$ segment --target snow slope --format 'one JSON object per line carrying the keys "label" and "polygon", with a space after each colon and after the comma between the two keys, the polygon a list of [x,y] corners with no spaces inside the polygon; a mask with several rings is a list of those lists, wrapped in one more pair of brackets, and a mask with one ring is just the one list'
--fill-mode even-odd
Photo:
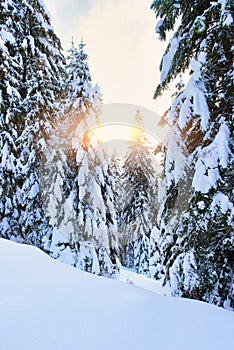
{"label": "snow slope", "polygon": [[118,279],[119,280],[127,283],[136,285],[137,286],[152,292],[159,294],[166,295],[170,295],[170,291],[167,287],[162,287],[162,283],[146,276],[141,274],[139,274],[128,268],[121,267],[120,271],[120,275]]}
{"label": "snow slope", "polygon": [[156,350],[186,350],[233,350],[234,313],[214,306],[195,301],[174,298],[150,292],[131,284],[119,281],[106,279],[83,272],[53,260],[35,248],[18,244],[0,239],[0,350],[137,350],[151,349]]}

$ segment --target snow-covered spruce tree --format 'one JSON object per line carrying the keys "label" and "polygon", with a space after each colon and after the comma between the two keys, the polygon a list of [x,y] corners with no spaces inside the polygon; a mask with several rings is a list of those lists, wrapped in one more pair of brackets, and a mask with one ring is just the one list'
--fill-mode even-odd
{"label": "snow-covered spruce tree", "polygon": [[[168,279],[168,273],[169,271],[167,267],[172,265],[166,263],[171,255],[171,250],[174,250],[174,257],[181,252],[182,247],[177,241],[176,252],[174,246],[176,237],[175,232],[179,226],[181,218],[185,213],[188,207],[188,198],[191,191],[191,174],[193,174],[188,163],[187,152],[179,125],[175,123],[176,117],[172,121],[168,116],[168,110],[163,117],[163,120],[166,116],[170,120],[165,122],[170,123],[170,130],[167,137],[164,142],[159,145],[155,151],[162,160],[162,168],[163,170],[158,182],[158,198],[159,208],[157,220],[157,223],[161,233],[159,236],[156,231],[157,241],[157,251],[155,263],[157,267],[156,275],[160,276],[162,271],[166,272],[166,282]],[[184,85],[181,80],[176,86],[176,90],[172,97],[176,100],[180,95]],[[180,109],[175,105],[174,109],[176,116]]]}
{"label": "snow-covered spruce tree", "polygon": [[73,184],[77,173],[76,154],[79,135],[87,128],[87,124],[90,116],[97,115],[97,109],[96,102],[100,102],[100,95],[98,100],[97,94],[92,86],[91,77],[88,64],[88,56],[84,51],[85,44],[82,39],[77,48],[73,40],[67,58],[66,69],[66,73],[63,78],[63,92],[59,106],[61,117],[61,122],[56,128],[49,142],[49,154],[47,155],[45,181],[46,192],[45,195],[47,207],[50,214],[51,221],[55,227],[64,233],[75,231],[74,214],[72,210],[71,195]]}
{"label": "snow-covered spruce tree", "polygon": [[136,120],[136,124],[139,129],[132,145],[130,145],[124,165],[123,176],[123,190],[125,201],[124,207],[122,210],[122,219],[120,237],[120,253],[123,249],[125,251],[120,255],[124,257],[122,264],[135,269],[137,273],[149,274],[149,241],[155,214],[155,172],[152,163],[151,155],[148,148],[149,143],[142,129],[142,120],[139,111],[137,111]]}
{"label": "snow-covered spruce tree", "polygon": [[18,166],[17,138],[21,129],[21,120],[19,108],[21,101],[21,97],[19,93],[19,88],[21,81],[22,64],[20,54],[17,45],[17,38],[22,29],[17,27],[17,20],[18,14],[15,2],[1,1],[0,4],[0,93],[0,199],[0,236],[9,239],[20,240],[19,234],[19,225],[18,221],[19,217],[18,202],[20,192],[17,186]]}
{"label": "snow-covered spruce tree", "polygon": [[45,162],[45,172],[44,176],[45,190],[44,196],[46,200],[46,206],[49,213],[51,222],[54,227],[52,239],[52,255],[61,260],[74,264],[74,258],[75,252],[71,252],[70,244],[75,231],[76,231],[77,219],[76,214],[73,208],[74,194],[74,182],[76,178],[78,169],[76,159],[77,148],[79,144],[78,140],[79,136],[77,129],[79,125],[80,135],[86,127],[89,110],[96,112],[96,107],[93,98],[91,78],[87,61],[88,57],[84,52],[84,45],[82,41],[77,49],[73,41],[67,60],[66,69],[66,73],[63,78],[63,92],[59,106],[61,118],[61,122],[54,131],[48,143],[49,149]]}
{"label": "snow-covered spruce tree", "polygon": [[[70,53],[68,64],[68,70],[70,81],[68,88],[70,86],[66,117],[70,115],[75,126],[75,135],[72,141],[72,148],[76,150],[77,175],[70,195],[73,199],[73,206],[75,210],[75,227],[74,234],[71,240],[75,247],[79,247],[76,257],[76,264],[85,270],[107,276],[111,276],[118,270],[116,222],[113,204],[111,188],[108,182],[107,164],[107,160],[101,147],[89,131],[98,121],[99,106],[101,102],[101,96],[99,87],[97,85],[93,87],[87,61],[88,57],[84,50],[83,40],[76,50],[73,43]],[[79,137],[78,130],[83,133],[83,137]]]}
{"label": "snow-covered spruce tree", "polygon": [[96,118],[98,118],[98,108],[101,103],[101,96],[100,89],[98,85],[93,86],[88,63],[88,56],[84,49],[86,45],[83,42],[83,38],[77,48],[73,40],[67,59],[67,72],[68,76],[65,82],[64,87],[66,94],[65,98],[64,115],[69,124],[69,130],[71,134],[79,123],[83,124],[86,128],[89,126],[94,127]]}
{"label": "snow-covered spruce tree", "polygon": [[[171,163],[172,167],[165,172],[168,191],[172,180],[174,189],[183,188],[183,182],[188,187],[187,208],[183,208],[183,214],[172,211],[177,220],[172,220],[171,214],[164,208],[161,219],[161,234],[168,243],[163,246],[166,274],[165,282],[169,281],[173,294],[196,298],[227,307],[234,307],[233,282],[233,244],[234,240],[233,213],[233,97],[232,35],[233,25],[233,6],[230,1],[193,1],[188,3],[179,1],[154,1],[152,6],[160,20],[156,28],[160,36],[164,41],[167,31],[174,30],[176,21],[180,20],[161,62],[161,82],[156,89],[155,98],[161,94],[171,81],[186,70],[190,70],[190,80],[175,98],[168,112],[168,120],[177,134],[177,142],[182,152],[187,158],[187,165],[190,171],[186,172],[186,165],[182,164],[176,170],[175,161]],[[166,163],[170,162],[170,148],[166,153]],[[176,177],[178,173],[183,174],[184,179]],[[167,205],[173,206],[171,201],[167,199]],[[178,200],[176,194],[174,201]]]}
{"label": "snow-covered spruce tree", "polygon": [[[13,97],[17,95],[17,108],[11,109],[6,113],[13,123],[14,127],[6,126],[12,136],[12,143],[15,138],[17,159],[14,163],[14,183],[11,188],[11,201],[15,202],[14,198],[17,198],[13,217],[17,218],[18,226],[14,231],[17,240],[33,244],[47,250],[48,241],[51,231],[41,198],[40,185],[40,161],[45,143],[52,126],[56,121],[55,102],[61,92],[61,85],[60,81],[63,70],[63,58],[59,39],[55,35],[50,23],[50,19],[42,1],[23,1],[2,2],[4,16],[8,11],[8,18],[5,23],[9,29],[3,29],[2,33],[6,40],[9,58],[7,68],[8,72],[16,70],[18,64],[17,76],[11,79],[12,90],[10,84],[7,93]],[[10,234],[8,229],[7,238],[11,238]]]}
{"label": "snow-covered spruce tree", "polygon": [[[63,173],[63,180],[60,179],[60,189],[58,194],[58,188],[55,181],[54,183],[49,176],[49,183],[51,182],[50,192],[54,194],[50,197],[50,201],[54,196],[55,202],[57,199],[57,209],[60,205],[60,210],[56,210],[56,214],[58,221],[56,227],[62,226],[62,232],[65,226],[69,227],[73,225],[73,229],[69,228],[70,230],[74,230],[74,213],[69,208],[71,198],[73,190],[73,184],[77,175],[77,168],[76,155],[79,137],[88,129],[88,126],[93,127],[98,116],[98,109],[101,103],[101,98],[100,89],[97,85],[93,86],[89,69],[88,60],[88,56],[84,50],[85,45],[82,39],[77,48],[73,40],[67,59],[66,72],[63,87],[63,97],[60,104],[60,112],[62,115],[62,124],[58,126],[51,140],[51,153],[50,162],[54,164],[51,169],[57,166],[58,171]],[[60,156],[58,158],[54,150],[55,148]]]}
{"label": "snow-covered spruce tree", "polygon": [[119,257],[119,243],[118,245],[119,239],[118,225],[119,215],[119,202],[120,180],[120,169],[119,165],[118,160],[114,152],[109,160],[103,151],[101,144],[99,152],[101,156],[101,162],[104,175],[104,186],[102,186],[102,193],[106,209],[106,221],[108,229],[109,252],[110,258],[113,264],[113,268],[118,274],[120,264]]}
{"label": "snow-covered spruce tree", "polygon": [[[102,275],[111,276],[115,276],[119,271],[120,264],[118,256],[118,239],[117,216],[115,206],[115,197],[114,188],[112,188],[112,180],[110,170],[108,167],[108,159],[105,153],[101,144],[95,149],[96,163],[95,161],[96,176],[100,185],[101,189],[101,193],[105,208],[105,213],[104,217],[107,230],[107,242],[106,247],[103,243],[98,250],[100,268]],[[103,242],[103,236],[102,239]]]}
{"label": "snow-covered spruce tree", "polygon": [[106,177],[107,179],[106,181],[108,185],[110,190],[108,191],[111,195],[111,202],[113,203],[114,211],[113,210],[115,220],[114,221],[117,226],[117,238],[113,240],[118,244],[117,249],[118,255],[118,259],[122,262],[126,262],[126,237],[125,233],[126,225],[123,219],[123,211],[124,205],[126,198],[124,195],[123,186],[123,169],[121,165],[121,161],[117,154],[118,153],[114,150],[108,163],[108,173]]}
{"label": "snow-covered spruce tree", "polygon": [[[117,268],[117,263],[115,223],[109,185],[103,180],[107,178],[107,164],[102,149],[98,146],[91,130],[98,118],[98,109],[101,102],[101,96],[98,86],[93,87],[88,64],[88,57],[84,50],[85,45],[82,40],[77,49],[73,43],[68,57],[67,70],[67,79],[64,84],[65,98],[61,107],[63,114],[62,128],[58,128],[57,135],[51,141],[51,169],[55,168],[59,169],[56,178],[56,182],[52,182],[48,204],[48,209],[51,205],[54,209],[55,225],[52,242],[52,254],[60,260],[65,261],[86,271],[107,276],[113,275]],[[52,151],[56,142],[57,152]],[[53,178],[53,170],[50,171],[51,179]]]}
{"label": "snow-covered spruce tree", "polygon": [[76,229],[72,237],[72,245],[77,246],[76,265],[85,270],[94,273],[110,277],[115,273],[118,268],[117,255],[117,245],[116,240],[117,235],[115,217],[111,191],[107,179],[107,174],[102,149],[96,146],[91,133],[88,130],[79,141],[79,145],[76,158],[78,167],[78,173],[74,183],[73,191],[74,201],[74,207],[76,215]]}
{"label": "snow-covered spruce tree", "polygon": [[56,112],[56,106],[55,102],[60,98],[61,91],[64,59],[61,53],[61,45],[50,24],[50,18],[46,10],[42,1],[29,0],[21,4],[21,23],[24,32],[24,36],[21,40],[23,68],[23,78],[20,92],[22,97],[21,111],[24,122],[24,130],[19,138],[21,153],[20,158],[23,165],[21,170],[22,178],[22,207],[20,221],[25,242],[35,245],[47,251],[51,237],[52,229],[49,224],[42,199],[41,195],[40,180],[40,163],[48,137],[57,121]]}
{"label": "snow-covered spruce tree", "polygon": [[113,200],[117,222],[119,222],[121,214],[122,201],[123,201],[121,192],[122,186],[122,171],[121,162],[118,156],[116,151],[114,150],[108,162],[108,167],[107,171],[108,173],[108,177],[107,181],[110,185],[111,190],[113,198]]}

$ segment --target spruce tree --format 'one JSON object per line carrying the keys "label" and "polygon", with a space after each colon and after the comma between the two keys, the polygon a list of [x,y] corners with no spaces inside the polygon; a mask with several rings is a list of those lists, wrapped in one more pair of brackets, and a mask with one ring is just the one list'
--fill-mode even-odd
{"label": "spruce tree", "polygon": [[0,231],[1,237],[17,240],[21,240],[18,234],[19,230],[19,215],[18,204],[20,193],[20,189],[17,185],[17,180],[19,173],[18,166],[20,161],[17,149],[17,140],[22,128],[20,112],[21,96],[19,92],[22,76],[21,72],[23,68],[20,53],[17,44],[18,38],[22,31],[21,27],[17,25],[19,21],[17,6],[16,2],[1,1],[0,4],[0,94],[0,199]]}
{"label": "spruce tree", "polygon": [[[2,118],[5,122],[3,134],[11,136],[11,148],[15,150],[13,154],[4,140],[4,158],[11,153],[10,159],[14,160],[10,176],[12,180],[10,186],[10,193],[6,193],[2,202],[5,207],[1,226],[8,227],[5,237],[13,239],[11,232],[12,230],[16,240],[34,244],[42,248],[47,249],[50,230],[41,198],[40,183],[40,161],[46,139],[53,125],[56,121],[55,102],[60,93],[61,87],[60,81],[63,70],[63,59],[59,40],[54,33],[50,23],[50,18],[42,2],[29,0],[24,2],[18,1],[6,2],[1,0],[1,33],[7,45],[2,47],[4,60],[7,61],[7,73],[1,86],[5,102],[8,94],[8,101],[5,105]],[[14,211],[11,219],[7,219],[10,209],[6,213],[6,205]],[[9,162],[4,160],[4,173],[9,167]],[[12,125],[8,125],[9,119]],[[17,223],[15,227],[14,218]]]}
{"label": "spruce tree", "polygon": [[[161,18],[156,28],[162,40],[165,40],[167,32],[174,29],[174,34],[162,59],[161,66],[161,81],[155,92],[155,98],[161,94],[171,81],[188,69],[191,74],[188,82],[175,97],[168,114],[168,120],[177,134],[177,141],[182,157],[186,156],[186,161],[179,165],[175,173],[175,161],[170,170],[166,169],[165,173],[167,184],[167,198],[163,205],[160,231],[163,241],[168,243],[163,246],[164,262],[166,273],[165,281],[170,283],[173,294],[196,298],[223,306],[234,307],[233,284],[233,212],[233,195],[230,185],[233,181],[233,92],[233,68],[232,64],[233,50],[232,41],[233,19],[233,7],[230,0],[221,2],[217,1],[198,2],[193,1],[189,3],[182,1],[154,1],[152,6],[157,16]],[[182,212],[173,210],[174,221],[168,211],[178,200],[180,192],[187,203],[183,208]],[[165,164],[170,163],[170,152],[166,151]],[[180,22],[177,28],[174,27],[180,16]],[[187,198],[182,194],[187,187]],[[175,191],[170,191],[171,183]]]}
{"label": "spruce tree", "polygon": [[104,176],[104,186],[102,186],[102,192],[105,205],[106,209],[106,219],[108,230],[108,234],[110,254],[110,258],[112,262],[113,266],[113,271],[118,273],[120,265],[119,258],[119,233],[118,229],[119,215],[120,187],[120,169],[115,151],[109,160],[101,148],[103,157],[101,162],[103,168]]}
{"label": "spruce tree", "polygon": [[155,220],[155,172],[153,168],[151,156],[148,149],[149,143],[143,131],[142,119],[138,110],[135,118],[138,131],[133,143],[129,148],[127,156],[124,164],[123,179],[123,195],[125,199],[125,203],[122,212],[122,229],[120,235],[120,249],[125,251],[121,254],[124,259],[121,263],[125,266],[133,268],[139,273],[149,274],[149,248],[150,236],[153,225],[153,220]]}
{"label": "spruce tree", "polygon": [[56,109],[55,102],[60,96],[62,73],[64,72],[63,67],[63,59],[60,42],[53,30],[50,23],[50,18],[42,2],[40,1],[28,1],[23,4],[23,19],[22,24],[24,31],[24,35],[22,48],[23,72],[23,76],[21,90],[22,101],[21,112],[24,117],[24,129],[19,139],[21,147],[21,157],[23,165],[21,170],[22,176],[22,204],[20,221],[22,226],[22,232],[25,241],[47,250],[51,237],[51,230],[41,196],[40,181],[40,162],[46,146],[46,142],[56,121]]}
{"label": "spruce tree", "polygon": [[67,63],[66,67],[67,73],[67,78],[64,84],[65,97],[64,110],[64,115],[69,124],[69,132],[74,132],[75,128],[81,123],[84,128],[90,127],[90,128],[95,126],[95,122],[98,117],[98,108],[101,103],[101,96],[100,89],[98,85],[93,86],[88,63],[88,56],[85,50],[85,45],[82,38],[77,48],[73,40],[72,41],[71,47],[68,52]]}
{"label": "spruce tree", "polygon": [[[62,126],[57,129],[50,142],[50,152],[47,165],[51,169],[46,181],[49,186],[49,195],[47,201],[48,210],[53,206],[52,214],[55,226],[52,241],[52,255],[61,260],[69,263],[86,271],[107,276],[112,276],[117,268],[117,261],[115,223],[109,185],[105,180],[107,179],[107,161],[101,147],[97,141],[92,130],[98,117],[101,95],[97,86],[93,86],[88,64],[88,56],[84,51],[85,45],[82,40],[77,49],[73,41],[67,61],[67,74],[64,86],[64,95],[60,106],[63,116]],[[58,170],[54,175],[54,169]]]}
{"label": "spruce tree", "polygon": [[[113,211],[114,210],[108,190],[108,183],[105,183],[106,177],[104,164],[105,160],[102,156],[102,150],[98,148],[93,148],[91,137],[87,132],[80,141],[80,146],[77,152],[77,158],[78,172],[74,188],[75,194],[75,204],[76,206],[75,211],[78,217],[77,223],[78,225],[77,234],[73,240],[84,246],[89,245],[93,247],[97,257],[90,257],[99,264],[94,266],[97,270],[92,272],[107,276],[111,276],[114,272],[116,263],[115,242],[116,237],[115,230],[115,226]],[[80,251],[77,256],[83,256],[82,251]],[[110,249],[112,247],[112,253]]]}
{"label": "spruce tree", "polygon": [[45,187],[45,199],[51,222],[54,227],[52,241],[52,255],[63,260],[69,256],[69,262],[74,261],[75,251],[71,252],[70,244],[73,238],[74,233],[77,229],[77,215],[74,209],[74,184],[76,180],[78,169],[76,158],[77,148],[79,145],[79,138],[87,127],[87,125],[90,115],[97,115],[97,109],[94,98],[95,90],[92,84],[88,63],[88,56],[84,51],[85,45],[82,40],[76,48],[73,40],[66,63],[66,70],[63,77],[62,96],[58,105],[60,118],[60,122],[56,127],[48,142],[49,148],[45,161],[45,175],[44,179]]}

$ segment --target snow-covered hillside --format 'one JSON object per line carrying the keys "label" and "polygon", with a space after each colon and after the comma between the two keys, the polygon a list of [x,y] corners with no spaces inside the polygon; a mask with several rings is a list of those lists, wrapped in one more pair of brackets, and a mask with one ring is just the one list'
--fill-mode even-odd
{"label": "snow-covered hillside", "polygon": [[7,350],[130,350],[156,349],[191,350],[233,350],[234,313],[217,307],[196,301],[174,298],[154,293],[122,281],[110,280],[83,272],[53,260],[37,249],[27,246],[17,244],[1,239],[0,244],[0,350]]}

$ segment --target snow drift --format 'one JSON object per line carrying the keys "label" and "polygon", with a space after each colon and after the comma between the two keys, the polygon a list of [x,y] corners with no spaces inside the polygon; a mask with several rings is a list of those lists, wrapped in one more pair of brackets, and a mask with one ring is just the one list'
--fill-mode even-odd
{"label": "snow drift", "polygon": [[173,298],[151,292],[133,285],[114,280],[110,280],[83,272],[71,267],[53,260],[37,249],[32,247],[18,244],[0,239],[0,350],[99,350],[136,350],[149,349],[208,350],[233,349],[234,313],[205,303],[190,300]]}

